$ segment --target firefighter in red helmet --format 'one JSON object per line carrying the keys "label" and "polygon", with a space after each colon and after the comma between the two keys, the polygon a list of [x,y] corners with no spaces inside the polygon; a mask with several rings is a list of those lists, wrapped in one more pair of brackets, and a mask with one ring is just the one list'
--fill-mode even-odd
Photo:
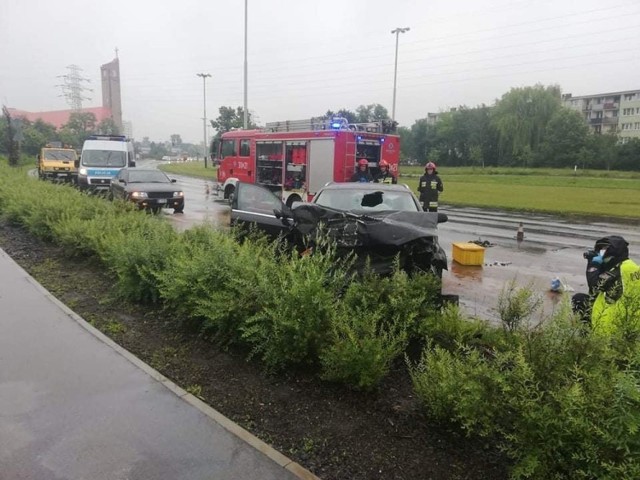
{"label": "firefighter in red helmet", "polygon": [[390,171],[390,166],[388,162],[383,159],[378,164],[379,168],[379,172],[374,176],[374,182],[376,183],[397,184],[397,179]]}
{"label": "firefighter in red helmet", "polygon": [[365,158],[361,158],[357,161],[358,166],[356,171],[351,178],[351,182],[356,182],[365,183],[372,182],[373,178],[368,168],[368,162]]}
{"label": "firefighter in red helmet", "polygon": [[420,177],[418,188],[418,191],[420,195],[419,199],[423,204],[423,210],[431,212],[437,212],[438,208],[438,201],[439,193],[443,191],[443,185],[441,180],[437,173],[436,165],[432,162],[428,162],[425,167],[425,174]]}

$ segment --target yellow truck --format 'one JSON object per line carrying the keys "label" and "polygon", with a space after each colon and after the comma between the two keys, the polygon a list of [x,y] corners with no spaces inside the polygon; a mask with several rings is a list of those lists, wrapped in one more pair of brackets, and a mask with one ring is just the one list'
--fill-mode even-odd
{"label": "yellow truck", "polygon": [[77,165],[76,167],[77,156],[76,152],[73,148],[64,147],[58,142],[52,142],[43,147],[37,157],[38,176],[42,179],[48,179],[64,181],[75,183],[77,178]]}

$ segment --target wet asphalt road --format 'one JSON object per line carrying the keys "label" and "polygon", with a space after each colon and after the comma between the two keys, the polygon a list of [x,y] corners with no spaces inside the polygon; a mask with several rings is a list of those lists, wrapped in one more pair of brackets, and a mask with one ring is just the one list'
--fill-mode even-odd
{"label": "wet asphalt road", "polygon": [[[551,215],[525,214],[469,208],[449,207],[445,205],[440,210],[449,215],[449,222],[439,225],[439,239],[449,258],[448,270],[443,274],[443,293],[459,295],[461,305],[468,314],[497,322],[496,304],[501,291],[512,279],[520,286],[530,286],[543,300],[543,309],[538,318],[550,315],[562,300],[571,296],[573,292],[586,291],[585,264],[582,253],[592,247],[597,239],[607,235],[621,235],[630,243],[630,258],[640,259],[640,221],[624,224],[599,220],[587,223],[579,223]],[[229,224],[229,209],[228,204],[207,193],[207,186],[212,184],[204,180],[174,175],[170,175],[178,180],[185,192],[186,207],[184,215],[172,215],[170,210],[165,211],[177,228],[182,230],[204,222],[226,228]],[[452,243],[473,240],[489,241],[493,246],[485,248],[483,266],[463,266],[452,261]],[[556,275],[568,288],[563,294],[549,292],[550,282]],[[520,221],[524,228],[524,240],[520,243],[515,238]]]}

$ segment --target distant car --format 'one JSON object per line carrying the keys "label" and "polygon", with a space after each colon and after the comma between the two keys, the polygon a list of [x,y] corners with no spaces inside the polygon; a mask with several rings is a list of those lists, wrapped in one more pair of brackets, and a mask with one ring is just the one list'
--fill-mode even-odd
{"label": "distant car", "polygon": [[232,202],[231,225],[244,225],[253,224],[271,236],[282,235],[294,244],[309,244],[321,230],[334,241],[339,254],[356,253],[355,269],[362,271],[368,263],[374,272],[383,275],[391,273],[397,257],[400,267],[409,273],[420,271],[432,273],[441,279],[443,269],[447,269],[447,256],[438,242],[437,225],[448,220],[444,213],[424,212],[418,200],[407,186],[370,183],[330,183],[319,190],[310,203],[295,202],[290,209],[271,191],[259,185],[239,182]]}
{"label": "distant car", "polygon": [[122,168],[112,180],[110,186],[110,198],[127,200],[135,203],[141,208],[150,210],[157,213],[163,208],[173,208],[174,213],[183,213],[184,207],[184,192],[177,187],[175,179],[171,179],[163,172],[156,169]]}

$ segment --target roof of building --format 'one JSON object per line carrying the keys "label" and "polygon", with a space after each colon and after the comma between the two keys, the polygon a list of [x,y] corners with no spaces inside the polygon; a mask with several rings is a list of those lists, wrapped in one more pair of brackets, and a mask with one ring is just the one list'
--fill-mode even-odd
{"label": "roof of building", "polygon": [[[70,115],[76,110],[64,110],[40,112],[29,112],[13,108],[8,108],[10,114],[15,117],[23,117],[30,121],[36,121],[38,118],[45,122],[54,125],[57,129],[68,123]],[[81,109],[80,112],[85,113],[92,113],[95,115],[97,122],[99,122],[106,118],[112,118],[112,113],[110,108],[106,107],[91,107]]]}
{"label": "roof of building", "polygon": [[602,93],[598,93],[589,95],[575,96],[571,95],[571,93],[567,93],[562,96],[563,100],[585,99],[589,98],[600,97],[616,96],[619,95],[635,93],[640,93],[640,88],[635,90],[629,90],[614,92]]}

